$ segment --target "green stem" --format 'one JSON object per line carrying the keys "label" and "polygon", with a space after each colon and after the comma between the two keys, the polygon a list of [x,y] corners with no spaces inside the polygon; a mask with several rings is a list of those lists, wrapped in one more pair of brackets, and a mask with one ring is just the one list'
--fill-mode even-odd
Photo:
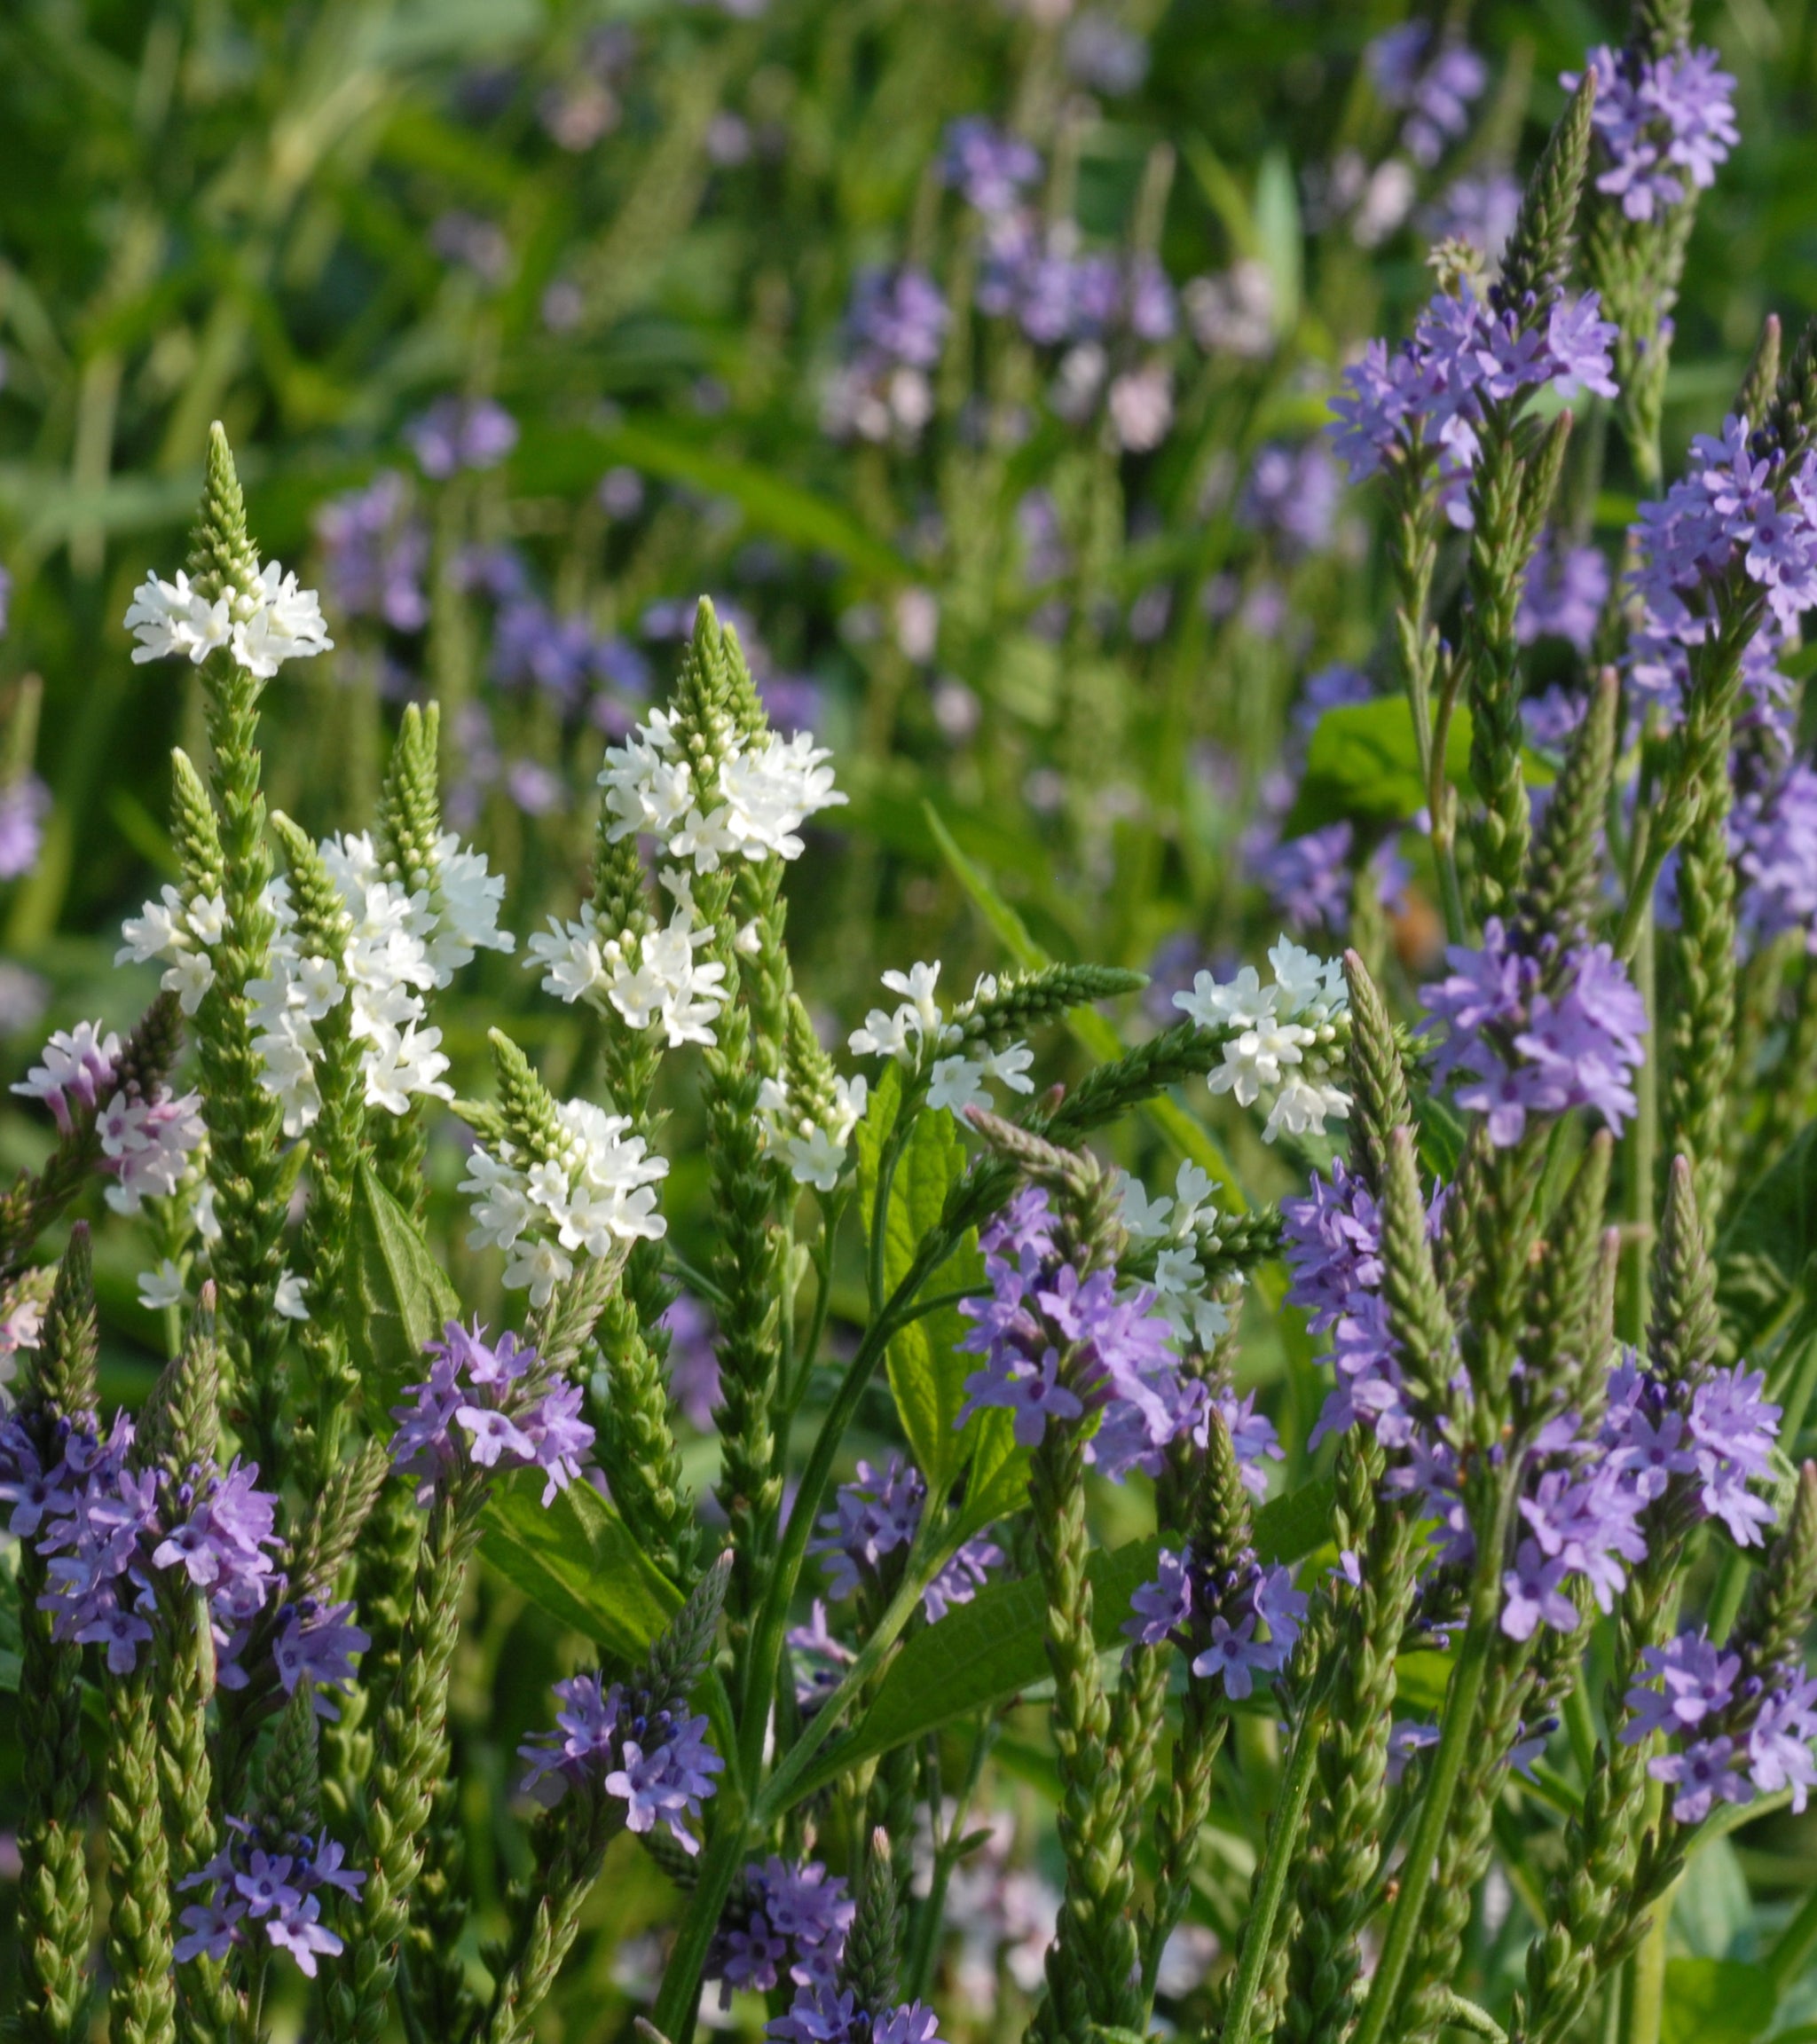
{"label": "green stem", "polygon": [[1402,1979],[1416,1938],[1438,1854],[1475,1725],[1476,1710],[1496,1634],[1502,1539],[1512,1493],[1506,1487],[1494,1519],[1494,1537],[1483,1542],[1469,1628],[1461,1645],[1447,1693],[1443,1732],[1428,1773],[1420,1818],[1404,1862],[1401,1886],[1365,2006],[1351,2044],[1382,2044],[1396,2010]]}
{"label": "green stem", "polygon": [[1448,2026],[1458,2028],[1490,2040],[1490,2044],[1507,2044],[1506,2033],[1488,2012],[1454,1991],[1447,1995],[1443,2009],[1443,2020]]}
{"label": "green stem", "polygon": [[715,1822],[702,1859],[689,1908],[682,1922],[650,2019],[653,2027],[673,2044],[689,2044],[696,2020],[703,1971],[726,1899],[744,1858],[748,1831],[747,1812],[741,1793],[722,1788],[714,1800]]}
{"label": "green stem", "polygon": [[1317,1703],[1309,1698],[1299,1728],[1271,1824],[1266,1862],[1247,1925],[1219,2044],[1248,2044],[1255,2016],[1255,2006],[1270,1956],[1273,1927],[1295,1861],[1295,1849],[1317,1766],[1319,1742]]}
{"label": "green stem", "polygon": [[1667,1927],[1671,1912],[1671,1891],[1659,1901],[1651,1927],[1630,1963],[1629,1991],[1626,2000],[1622,2044],[1658,2044],[1664,2018],[1667,1952]]}

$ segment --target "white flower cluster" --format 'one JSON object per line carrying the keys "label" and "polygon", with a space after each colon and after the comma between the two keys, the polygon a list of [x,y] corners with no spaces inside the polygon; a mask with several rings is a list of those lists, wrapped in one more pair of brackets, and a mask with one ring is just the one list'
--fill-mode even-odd
{"label": "white flower cluster", "polygon": [[612,822],[607,837],[613,844],[636,833],[659,839],[671,857],[699,874],[711,873],[733,856],[798,858],[805,845],[797,833],[808,816],[848,799],[835,789],[828,750],[816,747],[806,732],[788,739],[772,732],[750,751],[735,746],[720,764],[716,786],[701,788],[674,733],[673,715],[656,710],[624,744],[608,749],[599,780]]}
{"label": "white flower cluster", "polygon": [[504,1282],[508,1289],[528,1289],[533,1306],[547,1306],[555,1286],[573,1274],[572,1251],[583,1251],[595,1258],[612,1254],[617,1244],[663,1236],[667,1224],[657,1208],[656,1185],[668,1172],[667,1160],[649,1152],[643,1138],[628,1133],[630,1121],[577,1098],[555,1109],[562,1138],[550,1155],[531,1157],[507,1140],[499,1143],[496,1154],[476,1143],[460,1190],[475,1195],[471,1246],[498,1246],[508,1254]]}
{"label": "white flower cluster", "polygon": [[115,953],[114,963],[162,962],[168,966],[160,982],[163,990],[177,994],[182,1013],[193,1018],[214,982],[215,970],[211,952],[227,930],[227,909],[221,895],[185,897],[173,885],[165,884],[159,901],[147,901],[140,916],[125,919],[121,931],[125,942]]}
{"label": "white flower cluster", "polygon": [[384,877],[370,836],[353,834],[325,842],[320,853],[342,893],[351,925],[338,961],[302,956],[287,881],[272,881],[264,900],[279,927],[270,950],[271,978],[248,981],[255,1047],[264,1060],[263,1088],[284,1105],[284,1135],[300,1136],[322,1112],[316,1071],[322,1051],[316,1025],[351,993],[350,1035],[365,1047],[359,1056],[368,1107],[405,1115],[417,1095],[452,1100],[440,1029],[425,1027],[427,990],[446,987],[476,950],[511,950],[518,940],[497,925],[506,884],[478,853],[465,853],[451,829],[433,845],[433,884],[413,891]]}
{"label": "white flower cluster", "polygon": [[1325,1118],[1347,1119],[1350,1097],[1332,1079],[1341,1032],[1339,1025],[1348,1018],[1348,991],[1340,961],[1325,961],[1283,936],[1269,952],[1275,983],[1263,988],[1255,968],[1245,966],[1232,981],[1218,984],[1207,971],[1198,973],[1192,991],[1175,994],[1174,1003],[1201,1028],[1225,1036],[1223,1064],[1207,1075],[1213,1092],[1232,1092],[1240,1105],[1252,1106],[1266,1094],[1273,1097],[1262,1136],[1271,1142],[1279,1132],[1324,1134]]}
{"label": "white flower cluster", "polygon": [[123,621],[138,641],[131,656],[137,664],[164,657],[186,657],[198,665],[213,651],[226,649],[236,663],[260,679],[270,679],[285,660],[311,656],[331,649],[316,592],[300,587],[295,572],[286,574],[278,561],[266,562],[251,590],[224,592],[211,602],[180,570],[172,583],[152,574],[138,588]]}
{"label": "white flower cluster", "polygon": [[990,975],[980,978],[971,998],[948,1018],[943,1018],[934,994],[941,964],[916,963],[907,974],[892,971],[882,975],[885,988],[905,997],[894,1010],[871,1010],[862,1026],[849,1035],[848,1047],[854,1055],[891,1057],[918,1072],[930,1056],[928,1104],[962,1117],[969,1107],[992,1105],[983,1081],[995,1079],[1020,1095],[1033,1093],[1034,1082],[1026,1075],[1034,1057],[1026,1042],[1016,1042],[997,1051],[975,1040],[964,1051],[955,1048],[967,1041],[962,1024],[980,1002],[995,997],[998,984]]}
{"label": "white flower cluster", "polygon": [[717,1042],[712,1026],[726,1000],[724,965],[696,955],[711,940],[712,932],[696,924],[685,875],[664,877],[678,898],[668,927],[645,933],[602,932],[591,904],[583,905],[578,920],[565,924],[552,916],[548,932],[530,938],[525,969],[543,971],[542,989],[570,1004],[581,1000],[602,1014],[610,1007],[632,1030],[659,1027],[672,1050],[689,1042],[710,1046]]}
{"label": "white flower cluster", "polygon": [[1230,1329],[1230,1315],[1225,1304],[1207,1293],[1200,1254],[1215,1254],[1221,1246],[1211,1178],[1199,1167],[1187,1160],[1179,1166],[1174,1195],[1151,1199],[1139,1181],[1125,1175],[1121,1187],[1122,1222],[1133,1243],[1144,1249],[1155,1246],[1155,1269],[1151,1285],[1176,1339],[1207,1348]]}
{"label": "white flower cluster", "polygon": [[759,1104],[767,1146],[786,1161],[794,1181],[824,1193],[833,1191],[844,1169],[851,1133],[867,1111],[869,1083],[862,1076],[848,1079],[840,1074],[832,1081],[832,1100],[820,1110],[811,1103],[793,1107],[787,1085],[780,1079],[766,1079],[759,1087]]}

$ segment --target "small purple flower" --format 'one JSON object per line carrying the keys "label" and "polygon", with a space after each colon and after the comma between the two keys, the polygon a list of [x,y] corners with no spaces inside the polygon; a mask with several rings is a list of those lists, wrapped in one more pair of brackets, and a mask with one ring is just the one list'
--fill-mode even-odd
{"label": "small purple flower", "polygon": [[462,400],[450,397],[440,398],[405,428],[404,436],[426,476],[444,481],[463,469],[482,470],[496,467],[511,452],[520,434],[515,421],[505,409],[491,399]]}
{"label": "small purple flower", "polygon": [[1564,1633],[1576,1630],[1580,1618],[1575,1605],[1561,1588],[1570,1570],[1563,1558],[1548,1558],[1536,1540],[1522,1540],[1516,1551],[1514,1568],[1503,1574],[1504,1601],[1499,1627],[1507,1637],[1519,1640],[1530,1639],[1541,1623]]}
{"label": "small purple flower", "polygon": [[44,822],[52,806],[52,797],[46,784],[35,773],[27,772],[0,785],[0,882],[20,877],[35,869],[42,848]]}
{"label": "small purple flower", "polygon": [[942,174],[947,184],[960,190],[971,208],[991,218],[1011,214],[1019,203],[1023,191],[1038,182],[1043,170],[1041,156],[1028,143],[999,130],[990,122],[974,116],[953,121],[947,129],[942,154]]}

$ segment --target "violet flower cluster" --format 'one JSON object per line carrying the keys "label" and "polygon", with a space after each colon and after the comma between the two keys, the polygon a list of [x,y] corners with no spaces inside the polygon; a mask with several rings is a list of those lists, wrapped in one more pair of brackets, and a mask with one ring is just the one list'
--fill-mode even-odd
{"label": "violet flower cluster", "polygon": [[704,1969],[705,1977],[721,1981],[720,2007],[728,2007],[733,1991],[770,1992],[785,1977],[799,1987],[828,1987],[835,1984],[856,1906],[844,1878],[830,1875],[822,1861],[807,1860],[793,1866],[773,1854],[765,1862],[750,1864],[723,1913]]}
{"label": "violet flower cluster", "polygon": [[1523,646],[1549,636],[1565,640],[1580,656],[1588,656],[1612,582],[1608,562],[1599,547],[1569,543],[1561,535],[1553,534],[1538,547],[1529,568],[1514,624],[1515,639]]}
{"label": "violet flower cluster", "polygon": [[1744,936],[1756,947],[1787,933],[1797,932],[1807,952],[1817,951],[1817,772],[1805,761],[1795,760],[1765,785],[1739,790],[1729,828],[1731,851],[1741,883],[1737,911]]}
{"label": "violet flower cluster", "polygon": [[1585,391],[1615,397],[1610,350],[1617,330],[1601,318],[1598,294],[1559,297],[1547,310],[1505,304],[1496,288],[1484,299],[1465,278],[1455,293],[1438,292],[1420,316],[1412,337],[1391,353],[1382,341],[1370,342],[1361,360],[1345,371],[1333,404],[1334,442],[1356,483],[1399,461],[1435,462],[1440,504],[1452,524],[1466,530],[1474,523],[1467,484],[1481,449],[1479,432],[1490,406],[1518,400],[1547,387],[1567,401]]}
{"label": "violet flower cluster", "polygon": [[1031,1448],[1042,1440],[1050,1419],[1070,1421],[1098,1414],[1098,1427],[1087,1452],[1102,1474],[1120,1482],[1135,1467],[1155,1473],[1162,1448],[1198,1422],[1204,1388],[1184,1376],[1169,1343],[1170,1327],[1151,1288],[1120,1295],[1114,1271],[1100,1269],[1083,1279],[1061,1256],[1053,1237],[1058,1222],[1043,1190],[1028,1187],[994,1219],[979,1238],[992,1293],[961,1302],[960,1312],[978,1323],[960,1348],[987,1359],[968,1379],[960,1425],[983,1409],[1011,1411],[1017,1442]]}
{"label": "violet flower cluster", "polygon": [[[1308,1309],[1310,1333],[1333,1334],[1336,1380],[1311,1437],[1312,1444],[1364,1420],[1387,1448],[1404,1448],[1412,1441],[1418,1419],[1408,1403],[1382,1293],[1381,1217],[1367,1183],[1334,1158],[1328,1177],[1314,1174],[1308,1197],[1282,1200],[1283,1252],[1292,1277],[1286,1302]],[[1442,1193],[1430,1202],[1427,1226],[1436,1238],[1442,1213]]]}
{"label": "violet flower cluster", "polygon": [[[1594,177],[1596,190],[1620,201],[1624,214],[1632,221],[1649,221],[1681,203],[1691,188],[1707,189],[1739,138],[1733,109],[1734,78],[1721,70],[1714,50],[1679,50],[1649,60],[1632,49],[1601,46],[1591,50],[1586,62],[1598,84],[1591,121],[1602,162]],[[1576,91],[1581,75],[1565,74],[1560,81],[1568,91]]]}
{"label": "violet flower cluster", "polygon": [[535,1735],[517,1749],[528,1768],[520,1786],[539,1802],[551,1808],[570,1790],[602,1792],[626,1804],[625,1825],[633,1833],[648,1834],[660,1820],[683,1851],[693,1855],[700,1847],[687,1821],[700,1817],[704,1801],[715,1793],[714,1777],[726,1764],[705,1739],[708,1718],[666,1709],[649,1710],[647,1702],[617,1683],[604,1687],[599,1676],[582,1674],[553,1685],[560,1704],[554,1729]]}
{"label": "violet flower cluster", "polygon": [[12,1084],[11,1092],[47,1105],[62,1136],[74,1130],[73,1108],[95,1115],[102,1146],[98,1168],[113,1181],[105,1192],[108,1206],[122,1215],[138,1214],[146,1199],[173,1194],[206,1136],[198,1094],[175,1096],[161,1085],[151,1100],[117,1087],[117,1068],[122,1052],[118,1036],[98,1023],[80,1022],[71,1031],[56,1030],[24,1080]]}
{"label": "violet flower cluster", "polygon": [[304,1680],[332,1688],[351,1679],[351,1658],[370,1642],[350,1620],[350,1607],[305,1596],[286,1602],[287,1577],[275,1565],[277,1498],[258,1487],[256,1464],[194,1464],[181,1474],[135,1465],[136,1429],[122,1412],[104,1436],[92,1416],[58,1421],[54,1457],[42,1458],[28,1430],[15,1416],[0,1422],[0,1500],[12,1505],[7,1531],[32,1543],[47,1565],[48,1590],[40,1601],[59,1639],[102,1647],[111,1673],[130,1674],[153,1636],[159,1584],[179,1570],[208,1603],[218,1686],[230,1690],[246,1687],[251,1679],[243,1660],[260,1614],[272,1612],[274,1664],[287,1693]]}
{"label": "violet flower cluster", "polygon": [[1746,417],[1731,413],[1719,436],[1698,435],[1693,441],[1686,474],[1672,483],[1664,501],[1643,504],[1629,540],[1639,561],[1629,584],[1640,614],[1631,635],[1626,673],[1637,695],[1674,714],[1682,704],[1694,649],[1713,638],[1717,626],[1714,591],[1738,564],[1749,583],[1764,594],[1772,617],[1752,642],[1742,672],[1743,684],[1756,699],[1782,696],[1789,686],[1773,664],[1782,641],[1817,600],[1817,468],[1808,457],[1788,478],[1778,475],[1778,451],[1766,434],[1753,432]]}
{"label": "violet flower cluster", "polygon": [[428,1345],[432,1367],[428,1380],[406,1388],[413,1403],[391,1409],[397,1426],[389,1447],[399,1473],[417,1478],[418,1502],[429,1504],[438,1488],[462,1469],[539,1468],[545,1474],[544,1505],[581,1473],[582,1460],[594,1447],[594,1430],[580,1415],[583,1394],[578,1386],[550,1378],[537,1352],[507,1331],[491,1344],[477,1323],[471,1330],[451,1319],[441,1340]]}
{"label": "violet flower cluster", "polygon": [[1742,1654],[1720,1650],[1702,1629],[1685,1629],[1664,1647],[1644,1648],[1642,1660],[1653,1681],[1635,1685],[1624,1699],[1631,1715],[1619,1732],[1623,1743],[1634,1744],[1662,1734],[1671,1742],[1670,1749],[1649,1759],[1648,1773],[1673,1788],[1671,1813],[1679,1823],[1699,1823],[1719,1802],[1745,1805],[1758,1794],[1789,1793],[1792,1812],[1803,1812],[1817,1778],[1817,1683],[1799,1666],[1783,1665],[1759,1674],[1746,1671]]}
{"label": "violet flower cluster", "polygon": [[853,1991],[828,1985],[801,1989],[788,2013],[769,2022],[765,2033],[772,2044],[941,2044],[937,2016],[932,2009],[917,2001],[874,2014],[861,2006]]}
{"label": "violet flower cluster", "polygon": [[1459,1105],[1484,1113],[1491,1144],[1506,1149],[1522,1141],[1530,1114],[1558,1114],[1577,1107],[1593,1108],[1617,1132],[1637,1108],[1632,1079],[1644,1055],[1641,1040],[1648,1027],[1645,1006],[1609,945],[1583,945],[1564,952],[1549,938],[1535,951],[1510,935],[1498,918],[1490,918],[1480,947],[1447,947],[1448,978],[1421,988],[1428,1014],[1446,1031],[1431,1057],[1434,1078],[1453,1081]]}
{"label": "violet flower cluster", "polygon": [[1132,1617],[1121,1627],[1127,1637],[1150,1646],[1174,1639],[1191,1657],[1192,1672],[1201,1678],[1219,1680],[1231,1701],[1247,1700],[1258,1677],[1273,1678],[1286,1671],[1310,1600],[1294,1586],[1292,1570],[1285,1565],[1262,1566],[1253,1549],[1245,1549],[1230,1568],[1220,1568],[1189,1546],[1177,1553],[1163,1548],[1159,1555],[1157,1578],[1131,1595]]}
{"label": "violet flower cluster", "polygon": [[1416,162],[1428,169],[1438,162],[1447,145],[1467,133],[1470,106],[1482,95],[1488,80],[1487,66],[1478,53],[1451,37],[1437,38],[1428,23],[1411,20],[1373,39],[1365,51],[1365,64],[1378,97],[1387,107],[1407,114],[1401,131],[1401,144]]}
{"label": "violet flower cluster", "polygon": [[[900,1455],[893,1454],[881,1470],[861,1459],[854,1480],[838,1488],[834,1508],[817,1521],[822,1530],[809,1542],[808,1553],[823,1559],[829,1593],[837,1602],[854,1597],[862,1586],[878,1584],[891,1553],[907,1554],[919,1529],[928,1496],[925,1478]],[[966,1541],[944,1565],[922,1594],[923,1613],[930,1623],[939,1622],[953,1606],[970,1602],[1005,1558],[994,1543],[980,1536]]]}
{"label": "violet flower cluster", "polygon": [[299,1833],[274,1838],[244,1818],[229,1818],[227,1844],[213,1859],[177,1884],[181,1891],[211,1889],[209,1897],[182,1908],[178,1920],[184,1933],[175,1942],[174,1955],[179,1966],[203,1956],[220,1962],[236,1947],[250,1948],[261,1930],[271,1946],[289,1954],[305,1977],[315,1977],[319,1955],[336,1956],[345,1949],[341,1937],[321,1922],[321,1891],[332,1889],[358,1902],[366,1875],[346,1866],[342,1848],[324,1831],[319,1837]]}
{"label": "violet flower cluster", "polygon": [[1505,1575],[1501,1631],[1513,1639],[1529,1639],[1542,1622],[1561,1633],[1577,1631],[1580,1616],[1569,1585],[1581,1578],[1606,1614],[1626,1582],[1626,1565],[1644,1559],[1655,1533],[1706,1519],[1719,1521],[1738,1545],[1758,1545],[1774,1515],[1771,1505],[1749,1486],[1767,1474],[1780,1409],[1763,1399],[1764,1376],[1736,1368],[1714,1370],[1692,1387],[1673,1386],[1648,1372],[1631,1354],[1610,1376],[1606,1412],[1593,1435],[1578,1439],[1576,1420],[1568,1413],[1542,1427],[1536,1443],[1513,1566]]}

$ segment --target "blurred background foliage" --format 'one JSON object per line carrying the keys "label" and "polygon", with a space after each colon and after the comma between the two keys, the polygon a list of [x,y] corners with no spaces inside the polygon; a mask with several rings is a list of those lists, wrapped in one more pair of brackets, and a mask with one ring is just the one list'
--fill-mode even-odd
{"label": "blurred background foliage", "polygon": [[[264,546],[321,589],[338,650],[270,689],[264,720],[270,799],[319,832],[365,822],[401,705],[441,701],[448,815],[511,876],[507,918],[522,936],[584,892],[601,747],[664,693],[700,592],[738,625],[778,723],[819,733],[852,799],[791,874],[799,973],[832,1035],[872,1004],[878,968],[937,955],[961,987],[1019,948],[1143,967],[1156,981],[1115,1023],[1139,1035],[1199,965],[1257,954],[1282,926],[1417,979],[1439,941],[1407,766],[1367,702],[1386,674],[1375,499],[1348,491],[1318,435],[1337,372],[1371,334],[1404,333],[1445,234],[1484,250],[1588,46],[1622,36],[1621,10],[1555,0],[1426,8],[1427,44],[1481,54],[1456,120],[1423,131],[1365,52],[1408,18],[1404,0],[12,0],[0,12],[0,557],[10,595],[0,661],[7,818],[43,841],[0,856],[0,1050],[13,1076],[49,1023],[135,1014],[156,969],[115,970],[118,923],[174,869],[164,829],[169,745],[202,748],[199,692],[186,671],[134,668],[121,619],[135,582],[180,562],[208,421],[226,422]],[[1697,216],[1668,393],[1668,453],[1718,421],[1765,315],[1817,312],[1817,12],[1806,0],[1723,0],[1695,21],[1736,78],[1742,142]],[[980,2036],[1017,2033],[1051,1900],[1027,1864],[1051,1765],[1011,1727],[989,1760],[998,1833],[955,1902],[950,1977]],[[522,1856],[506,1793],[511,1747],[564,1653],[550,1626],[489,1578],[460,1671],[456,1726],[474,1863],[497,1889]],[[1714,1848],[1674,1930],[1685,1994],[1817,1871],[1802,1828],[1781,1823],[1765,1844]],[[586,1041],[512,960],[484,958],[439,1010],[460,1079],[496,1018],[538,1050],[558,1089],[586,1079]],[[603,1893],[625,1914],[581,1954],[560,2016],[573,2039],[617,2035],[656,1956],[637,1932],[665,1906],[660,1878],[633,1852]],[[1179,2010],[1241,1898],[1271,1728],[1244,1722],[1176,1980]],[[145,1248],[116,1224],[101,1237],[109,1390],[130,1402],[151,1378],[166,1332],[134,1295]],[[1242,1367],[1269,1391],[1299,1476],[1318,1394],[1302,1329],[1261,1296]],[[1634,507],[1615,437],[1591,432],[1571,483],[1576,534],[1614,546]],[[1202,1096],[1192,1104],[1255,1197],[1298,1171]],[[708,1224],[682,1107],[667,1201],[683,1253]],[[1524,1897],[1499,1895],[1474,1932],[1485,1974],[1525,1942]],[[1134,1136],[1125,1162],[1169,1178],[1191,1122]],[[468,1297],[498,1300],[443,1199],[439,1223]],[[982,120],[1034,152],[983,161],[952,123]],[[43,1131],[0,1113],[0,1164],[29,1160]],[[702,1416],[711,1358],[684,1338],[677,1347]],[[1534,689],[1578,656],[1542,635]],[[459,1171],[452,1131],[431,1157],[444,1194]],[[894,1422],[881,1395],[864,1424],[885,1444]]]}

